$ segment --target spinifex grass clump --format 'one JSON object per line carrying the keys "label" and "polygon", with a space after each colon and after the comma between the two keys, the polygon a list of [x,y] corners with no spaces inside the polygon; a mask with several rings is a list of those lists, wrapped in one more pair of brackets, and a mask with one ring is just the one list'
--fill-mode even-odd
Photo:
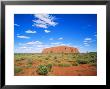
{"label": "spinifex grass clump", "polygon": [[49,73],[50,72],[52,68],[52,64],[47,64],[49,65],[46,65],[48,69]]}
{"label": "spinifex grass clump", "polygon": [[37,74],[43,75],[47,75],[48,73],[48,67],[45,65],[39,65],[38,68],[37,72],[39,73]]}
{"label": "spinifex grass clump", "polygon": [[90,63],[91,66],[97,66],[97,63]]}
{"label": "spinifex grass clump", "polygon": [[14,67],[14,72],[15,74],[21,72],[22,70],[23,69],[17,66]]}
{"label": "spinifex grass clump", "polygon": [[45,60],[49,60],[49,57],[46,57]]}
{"label": "spinifex grass clump", "polygon": [[28,59],[28,64],[32,65],[32,59]]}
{"label": "spinifex grass clump", "polygon": [[78,66],[78,63],[76,62],[72,63],[71,62],[72,66]]}
{"label": "spinifex grass clump", "polygon": [[78,64],[87,64],[88,62],[88,60],[82,59],[78,59],[76,60]]}
{"label": "spinifex grass clump", "polygon": [[62,63],[57,66],[64,67],[70,67],[72,65],[68,64]]}

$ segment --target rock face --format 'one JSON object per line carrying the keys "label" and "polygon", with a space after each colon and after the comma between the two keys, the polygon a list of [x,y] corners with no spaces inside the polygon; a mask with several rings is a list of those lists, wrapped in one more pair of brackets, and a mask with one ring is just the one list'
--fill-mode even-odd
{"label": "rock face", "polygon": [[58,47],[53,47],[44,49],[42,52],[43,53],[79,53],[78,49],[73,47],[63,46],[56,46]]}

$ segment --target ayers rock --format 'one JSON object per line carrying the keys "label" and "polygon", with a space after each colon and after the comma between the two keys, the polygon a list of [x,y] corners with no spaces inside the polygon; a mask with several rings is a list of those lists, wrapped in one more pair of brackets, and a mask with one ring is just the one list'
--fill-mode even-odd
{"label": "ayers rock", "polygon": [[41,52],[43,53],[79,53],[78,49],[73,47],[63,46],[55,46],[57,47],[46,48]]}

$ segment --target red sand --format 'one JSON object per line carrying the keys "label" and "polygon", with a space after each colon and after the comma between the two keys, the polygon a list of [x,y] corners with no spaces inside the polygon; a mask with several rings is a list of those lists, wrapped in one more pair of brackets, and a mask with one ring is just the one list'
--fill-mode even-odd
{"label": "red sand", "polygon": [[52,74],[57,75],[58,75],[61,76],[59,75],[66,76],[96,76],[97,75],[95,66],[91,66],[87,64],[78,66],[68,67],[53,67],[53,70]]}
{"label": "red sand", "polygon": [[[51,76],[96,76],[97,75],[97,71],[96,66],[91,66],[88,64],[81,64],[83,65],[69,67],[65,67],[53,66],[52,71],[48,74],[52,74],[50,75],[49,76],[53,75]],[[38,73],[37,75],[36,68],[23,68],[23,71],[20,73],[16,74],[16,76],[40,76]]]}

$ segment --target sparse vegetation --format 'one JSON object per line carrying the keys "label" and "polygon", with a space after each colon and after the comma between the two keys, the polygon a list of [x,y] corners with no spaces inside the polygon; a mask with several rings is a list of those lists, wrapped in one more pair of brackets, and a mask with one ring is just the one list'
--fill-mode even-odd
{"label": "sparse vegetation", "polygon": [[71,66],[78,66],[78,63],[76,62],[71,64],[73,65]]}
{"label": "sparse vegetation", "polygon": [[97,66],[97,64],[95,63],[90,63],[91,66]]}
{"label": "sparse vegetation", "polygon": [[76,60],[78,64],[87,64],[88,62],[88,60],[83,59],[79,59],[77,60]]}
{"label": "sparse vegetation", "polygon": [[72,65],[68,64],[62,63],[63,64],[59,64],[58,66],[63,67],[68,67]]}
{"label": "sparse vegetation", "polygon": [[80,64],[88,64],[94,67],[98,66],[97,65],[97,53],[93,52],[89,53],[59,53],[61,54],[55,53],[50,53],[46,54],[38,53],[33,54],[35,53],[30,54],[32,53],[26,53],[22,54],[24,53],[20,54],[20,53],[15,54],[15,61],[14,59],[15,64],[13,65],[15,65],[14,69],[15,73],[15,75],[19,73],[21,73],[22,70],[24,70],[24,68],[28,68],[26,69],[32,68],[36,68],[36,69],[35,73],[36,72],[40,75],[49,75],[51,74],[52,76],[52,72],[55,66],[56,67],[61,67],[59,68],[63,67],[64,68],[69,67],[80,66]]}
{"label": "sparse vegetation", "polygon": [[22,70],[23,69],[17,66],[15,66],[14,69],[15,74],[21,72]]}
{"label": "sparse vegetation", "polygon": [[49,65],[46,65],[48,69],[49,73],[50,72],[52,68],[52,64],[47,64]]}

